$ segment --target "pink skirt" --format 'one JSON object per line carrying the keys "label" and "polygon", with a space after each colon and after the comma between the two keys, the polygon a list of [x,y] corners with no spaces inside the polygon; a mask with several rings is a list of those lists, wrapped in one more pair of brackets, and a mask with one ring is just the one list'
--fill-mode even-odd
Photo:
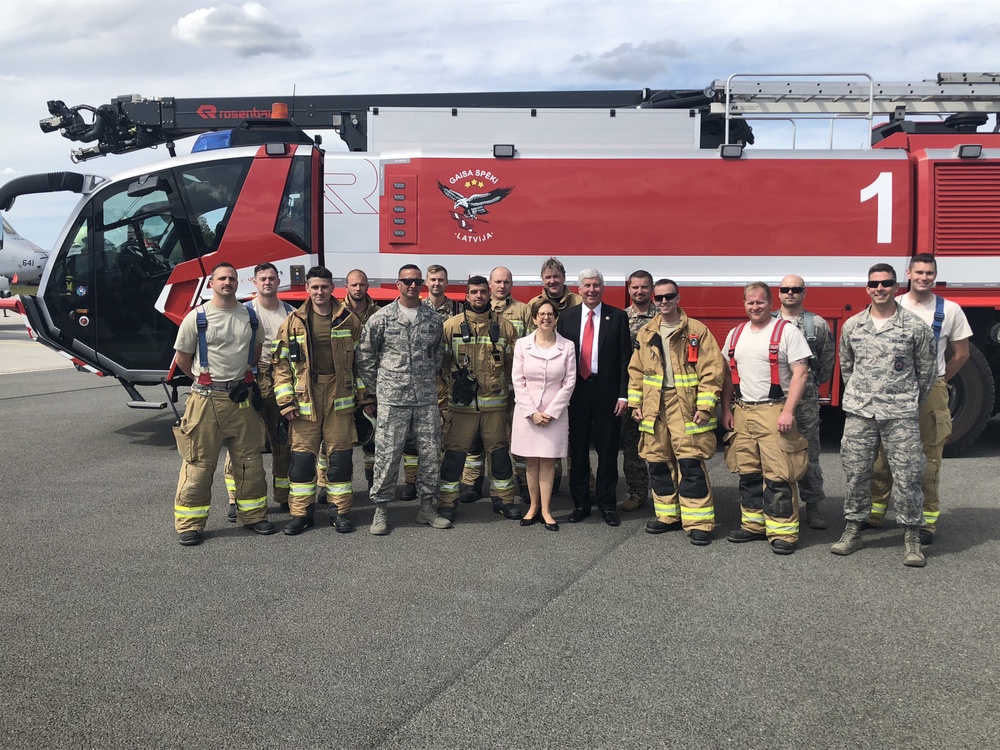
{"label": "pink skirt", "polygon": [[531,413],[526,406],[515,405],[511,437],[511,453],[521,457],[563,458],[568,454],[568,414],[564,413],[562,418],[553,420],[546,426],[537,426],[530,418]]}

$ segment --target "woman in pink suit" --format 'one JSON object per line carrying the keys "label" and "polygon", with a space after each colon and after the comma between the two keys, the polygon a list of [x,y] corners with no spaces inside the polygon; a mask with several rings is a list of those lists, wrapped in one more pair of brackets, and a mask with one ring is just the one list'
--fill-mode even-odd
{"label": "woman in pink suit", "polygon": [[524,526],[532,525],[541,518],[547,530],[558,531],[558,524],[552,516],[550,506],[556,459],[568,455],[568,422],[567,407],[576,382],[576,357],[573,343],[556,332],[557,308],[546,299],[534,303],[531,308],[532,319],[536,328],[534,332],[517,340],[513,360],[513,382],[515,399],[510,452],[525,458],[530,507],[520,523]]}

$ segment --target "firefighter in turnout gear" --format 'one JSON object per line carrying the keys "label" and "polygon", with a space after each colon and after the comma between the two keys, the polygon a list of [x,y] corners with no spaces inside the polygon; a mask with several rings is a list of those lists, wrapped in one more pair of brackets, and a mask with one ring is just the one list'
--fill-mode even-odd
{"label": "firefighter in turnout gear", "polygon": [[[513,280],[510,270],[504,267],[495,267],[490,274],[489,281],[492,309],[494,314],[509,321],[515,329],[516,338],[520,338],[533,329],[530,307],[512,297]],[[461,481],[459,498],[461,502],[473,502],[479,499],[482,495],[486,458],[481,436],[477,433],[465,464]],[[523,458],[512,454],[514,470],[522,500],[527,500],[526,479],[526,466]],[[509,413],[512,420],[514,406],[511,398]]]}
{"label": "firefighter in turnout gear", "polygon": [[812,353],[807,374],[806,386],[795,412],[797,429],[808,441],[809,468],[798,484],[801,498],[806,507],[806,523],[811,528],[819,530],[827,529],[827,523],[820,513],[819,504],[825,497],[821,465],[819,386],[830,380],[834,368],[836,353],[836,344],[828,323],[820,316],[804,309],[803,305],[807,292],[804,280],[799,276],[793,274],[784,277],[779,287],[780,309],[772,312],[772,317],[780,317],[797,327],[805,336]]}
{"label": "firefighter in turnout gear", "polygon": [[[629,490],[629,495],[619,506],[624,511],[635,511],[646,504],[649,488],[647,467],[639,453],[640,431],[636,420],[623,418],[621,441],[623,464],[623,471]],[[631,339],[634,347],[639,331],[651,321],[659,318],[657,307],[653,302],[654,283],[650,272],[641,269],[633,272],[627,279],[627,288],[631,303],[625,310],[628,320]]]}
{"label": "firefighter in turnout gear", "polygon": [[[262,353],[255,369],[256,379],[263,403],[260,413],[271,449],[272,465],[273,499],[276,504],[287,511],[289,486],[288,472],[291,456],[290,446],[278,438],[278,424],[281,417],[273,391],[273,366],[271,356],[274,339],[281,324],[294,308],[276,296],[280,281],[276,267],[270,263],[262,263],[255,267],[253,281],[258,293],[253,301],[245,303],[252,307],[259,322],[258,339],[262,346]],[[227,457],[225,469],[225,480],[230,503],[227,519],[231,522],[236,522],[238,515],[236,503],[235,480],[232,471],[231,460]]]}
{"label": "firefighter in turnout gear", "polygon": [[772,297],[770,287],[762,282],[753,282],[744,289],[744,306],[749,320],[730,331],[723,348],[729,359],[722,401],[726,446],[726,462],[729,470],[740,475],[741,528],[728,533],[728,541],[738,543],[767,539],[774,554],[787,555],[794,553],[799,535],[798,497],[797,481],[805,474],[808,464],[808,441],[797,431],[794,413],[805,387],[811,351],[804,336],[795,326],[771,317]]}
{"label": "firefighter in turnout gear", "polygon": [[356,439],[354,416],[359,388],[354,365],[354,350],[362,329],[359,320],[340,302],[332,298],[333,284],[331,271],[315,266],[306,275],[306,286],[310,298],[286,320],[279,331],[274,350],[275,374],[275,396],[281,413],[289,420],[292,459],[289,473],[290,483],[289,505],[292,519],[282,530],[287,535],[296,535],[313,526],[314,502],[316,490],[316,458],[322,444],[327,460],[327,487],[331,506],[331,524],[340,533],[353,532],[352,510],[353,446]]}
{"label": "firefighter in turnout gear", "polygon": [[471,276],[467,283],[467,300],[463,311],[448,320],[444,327],[445,352],[442,373],[450,388],[448,406],[450,417],[443,440],[444,456],[441,467],[441,481],[438,513],[452,521],[459,492],[459,484],[468,451],[478,430],[491,465],[490,492],[494,510],[509,519],[518,519],[523,515],[514,503],[513,468],[509,451],[510,437],[509,404],[514,341],[517,337],[513,324],[492,312],[488,280],[481,276]]}
{"label": "firefighter in turnout gear", "polygon": [[[362,327],[372,315],[380,309],[379,305],[373,300],[368,292],[369,288],[369,281],[365,272],[359,269],[354,269],[347,274],[346,281],[347,294],[345,295],[344,304],[359,320]],[[373,442],[362,446],[365,477],[370,491],[373,480],[373,471],[375,455]],[[374,402],[374,394],[366,394],[364,401],[359,401],[358,407],[362,408],[368,404]]]}
{"label": "firefighter in turnout gear", "polygon": [[266,482],[260,450],[263,443],[263,427],[253,401],[259,401],[251,366],[260,359],[256,316],[235,298],[239,278],[232,264],[221,263],[213,269],[208,283],[213,292],[211,300],[189,312],[179,327],[175,343],[177,367],[192,379],[193,383],[182,419],[173,429],[182,464],[174,504],[174,524],[182,546],[201,544],[209,513],[213,477],[223,445],[228,448],[231,459],[239,523],[249,530],[265,535],[273,534],[276,527],[266,519]]}
{"label": "firefighter in turnout gear", "polygon": [[717,407],[724,380],[724,361],[716,341],[705,325],[688,317],[679,307],[679,288],[673,280],[661,279],[654,284],[654,301],[659,314],[638,331],[629,368],[628,400],[640,433],[639,454],[647,462],[656,518],[647,524],[646,531],[655,534],[682,527],[689,534],[692,545],[708,546],[715,523],[714,502],[705,464],[716,452]]}

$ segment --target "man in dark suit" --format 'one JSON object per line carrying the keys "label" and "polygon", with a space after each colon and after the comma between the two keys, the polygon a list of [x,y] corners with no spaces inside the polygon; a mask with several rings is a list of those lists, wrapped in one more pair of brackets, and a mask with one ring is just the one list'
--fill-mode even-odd
{"label": "man in dark suit", "polygon": [[592,443],[598,455],[595,493],[596,503],[608,525],[619,526],[617,511],[618,456],[620,440],[620,418],[627,406],[628,365],[631,355],[631,341],[627,317],[624,311],[602,303],[604,284],[603,276],[597,269],[589,268],[579,273],[579,291],[584,303],[568,309],[558,317],[558,332],[573,342],[577,353],[577,383],[569,405],[570,489],[575,508],[568,520],[574,524],[590,515],[592,502],[589,489],[590,450]]}

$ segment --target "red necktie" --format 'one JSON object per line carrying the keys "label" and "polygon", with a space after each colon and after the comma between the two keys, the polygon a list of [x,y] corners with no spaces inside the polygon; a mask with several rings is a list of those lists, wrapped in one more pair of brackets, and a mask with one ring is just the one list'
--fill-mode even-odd
{"label": "red necktie", "polygon": [[593,310],[589,310],[587,322],[584,327],[579,370],[580,377],[587,379],[591,376],[591,365],[594,334]]}

